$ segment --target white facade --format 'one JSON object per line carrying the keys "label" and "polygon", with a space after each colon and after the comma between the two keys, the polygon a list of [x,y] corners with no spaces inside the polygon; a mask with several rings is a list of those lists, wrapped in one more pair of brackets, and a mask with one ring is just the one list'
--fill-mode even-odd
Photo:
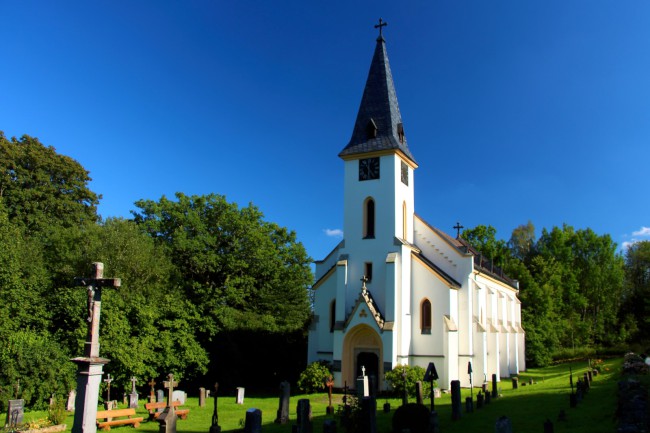
{"label": "white facade", "polygon": [[[333,365],[335,386],[353,385],[363,366],[380,389],[385,388],[384,374],[399,364],[418,365],[426,368],[430,361],[435,363],[441,388],[449,388],[450,380],[460,380],[463,386],[469,386],[467,363],[472,363],[474,385],[478,386],[495,373],[500,380],[525,369],[524,340],[517,283],[500,274],[461,239],[455,239],[428,224],[414,212],[415,162],[406,144],[385,49],[385,41],[379,37],[351,143],[339,154],[344,162],[344,240],[324,259],[316,263],[314,319],[309,332],[308,361],[327,360]],[[378,172],[366,177],[364,164],[378,160]],[[371,277],[364,284],[363,277]]]}

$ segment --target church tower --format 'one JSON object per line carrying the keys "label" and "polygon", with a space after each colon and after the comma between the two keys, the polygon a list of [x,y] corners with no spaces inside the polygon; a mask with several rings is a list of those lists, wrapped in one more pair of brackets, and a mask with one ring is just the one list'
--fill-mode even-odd
{"label": "church tower", "polygon": [[359,376],[368,376],[372,389],[386,389],[385,373],[400,365],[427,367],[429,363],[436,363],[440,388],[447,389],[451,380],[460,379],[465,387],[470,382],[459,374],[471,362],[478,377],[507,376],[525,368],[524,343],[517,284],[490,263],[460,237],[453,238],[425,221],[414,212],[415,170],[418,166],[408,146],[382,31],[385,25],[380,18],[379,33],[351,138],[338,155],[343,160],[344,192],[344,238],[324,259],[315,262],[314,313],[308,340],[308,362],[327,361],[331,366],[336,387],[353,386]]}

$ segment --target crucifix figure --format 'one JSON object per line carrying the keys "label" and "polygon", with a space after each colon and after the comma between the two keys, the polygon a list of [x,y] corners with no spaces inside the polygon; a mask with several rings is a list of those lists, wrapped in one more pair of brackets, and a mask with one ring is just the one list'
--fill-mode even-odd
{"label": "crucifix figure", "polygon": [[461,223],[457,222],[456,226],[455,226],[452,228],[457,230],[457,239],[461,238],[460,237],[460,230],[464,228],[465,227],[459,224]]}
{"label": "crucifix figure", "polygon": [[334,383],[332,375],[329,375],[328,379],[326,380],[325,384],[328,389],[329,405],[329,407],[332,407],[332,389],[334,385]]}
{"label": "crucifix figure", "polygon": [[103,278],[104,264],[96,261],[92,266],[92,276],[75,278],[74,283],[85,288],[87,292],[87,300],[88,320],[87,337],[83,356],[72,359],[78,366],[77,385],[77,397],[75,401],[75,412],[72,433],[96,433],[97,429],[96,422],[97,405],[100,388],[103,365],[110,361],[99,356],[99,332],[102,288],[115,288],[120,287],[122,281],[118,278]]}
{"label": "crucifix figure", "polygon": [[382,27],[388,26],[386,22],[383,22],[382,18],[379,19],[379,24],[375,25],[374,28],[379,28],[379,35],[378,40],[383,40],[382,31]]}
{"label": "crucifix figure", "polygon": [[154,397],[155,393],[155,388],[154,388],[156,384],[157,384],[153,378],[146,384],[150,385],[150,396],[153,397]]}
{"label": "crucifix figure", "polygon": [[111,383],[113,380],[110,374],[110,372],[105,380],[103,381],[107,383],[107,401],[110,401],[111,399],[110,395]]}

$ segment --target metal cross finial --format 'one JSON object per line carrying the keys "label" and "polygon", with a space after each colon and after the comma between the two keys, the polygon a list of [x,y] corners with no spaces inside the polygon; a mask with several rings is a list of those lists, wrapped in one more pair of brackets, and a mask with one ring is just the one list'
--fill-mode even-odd
{"label": "metal cross finial", "polygon": [[362,283],[362,290],[364,293],[367,289],[366,284],[369,280],[367,276],[363,275],[361,279],[360,280]]}
{"label": "metal cross finial", "polygon": [[387,26],[387,23],[382,20],[382,18],[379,19],[379,24],[375,25],[374,28],[378,28],[379,30],[379,35],[378,40],[383,40],[382,29],[382,27]]}
{"label": "metal cross finial", "polygon": [[460,230],[464,228],[465,227],[459,224],[461,223],[457,222],[456,226],[455,226],[452,228],[457,230],[457,239],[460,238]]}

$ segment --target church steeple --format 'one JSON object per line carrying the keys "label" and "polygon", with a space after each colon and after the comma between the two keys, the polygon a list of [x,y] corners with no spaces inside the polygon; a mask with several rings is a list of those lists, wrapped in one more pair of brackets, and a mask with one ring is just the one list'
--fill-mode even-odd
{"label": "church steeple", "polygon": [[338,155],[342,158],[358,154],[387,150],[398,150],[415,164],[415,160],[408,147],[407,143],[387,54],[385,41],[380,30],[387,24],[380,20],[378,27],[380,31],[377,41],[367,80],[351,139],[347,145]]}

